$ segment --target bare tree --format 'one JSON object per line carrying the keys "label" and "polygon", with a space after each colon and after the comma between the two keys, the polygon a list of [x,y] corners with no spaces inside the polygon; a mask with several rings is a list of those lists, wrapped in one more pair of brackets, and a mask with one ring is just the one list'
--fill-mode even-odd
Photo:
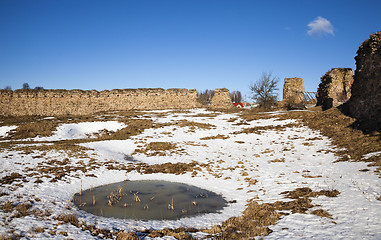
{"label": "bare tree", "polygon": [[242,101],[242,95],[240,91],[234,91],[230,93],[230,97],[232,101],[232,102],[237,103],[243,102]]}
{"label": "bare tree", "polygon": [[208,90],[208,89],[204,91],[198,91],[198,102],[199,102],[204,105],[208,105],[211,104],[211,101],[214,95],[214,90]]}
{"label": "bare tree", "polygon": [[40,86],[38,86],[33,89],[37,90],[43,90],[44,88]]}
{"label": "bare tree", "polygon": [[4,90],[12,90],[11,85],[10,87],[9,85],[5,87]]}
{"label": "bare tree", "polygon": [[260,107],[262,107],[266,109],[270,109],[271,107],[272,106],[276,104],[277,100],[277,95],[276,91],[278,90],[277,85],[279,78],[275,76],[273,76],[271,72],[267,73],[263,72],[261,77],[254,83],[253,83],[249,86],[252,96],[250,97],[258,103]]}

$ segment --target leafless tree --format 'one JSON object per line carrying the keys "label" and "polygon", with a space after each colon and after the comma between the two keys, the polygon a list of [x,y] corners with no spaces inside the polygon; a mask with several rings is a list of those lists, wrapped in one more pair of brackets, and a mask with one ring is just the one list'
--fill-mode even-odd
{"label": "leafless tree", "polygon": [[3,89],[6,90],[12,90],[11,86],[7,86]]}
{"label": "leafless tree", "polygon": [[198,91],[198,100],[201,104],[206,105],[212,104],[211,103],[211,101],[214,95],[214,90],[208,90],[208,89],[204,91]]}
{"label": "leafless tree", "polygon": [[278,90],[277,85],[279,78],[275,76],[273,76],[271,72],[267,73],[263,72],[261,77],[255,82],[250,85],[249,87],[252,95],[251,98],[256,101],[259,105],[259,106],[264,108],[269,110],[272,106],[276,104],[277,100],[277,95],[276,91]]}
{"label": "leafless tree", "polygon": [[230,92],[230,97],[232,101],[232,102],[237,103],[243,102],[242,101],[242,95],[240,91],[232,91],[234,92]]}

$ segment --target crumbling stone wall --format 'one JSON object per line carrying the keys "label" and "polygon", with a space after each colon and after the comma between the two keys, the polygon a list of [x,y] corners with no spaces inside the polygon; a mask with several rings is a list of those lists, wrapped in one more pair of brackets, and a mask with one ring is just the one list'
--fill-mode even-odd
{"label": "crumbling stone wall", "polygon": [[304,92],[305,92],[303,79],[302,78],[298,78],[294,77],[296,78],[285,78],[284,80],[283,93],[283,101],[287,104],[299,104],[303,102],[304,98]]}
{"label": "crumbling stone wall", "polygon": [[197,91],[184,89],[170,89],[166,90],[162,89],[116,89],[118,90],[104,91],[99,92],[94,90],[90,91],[76,90],[17,90],[13,91],[5,90],[0,90],[0,115],[6,116],[35,115],[47,116],[68,115],[86,115],[102,111],[125,110],[139,110],[162,109],[187,109],[201,107],[197,100]]}
{"label": "crumbling stone wall", "polygon": [[321,78],[321,82],[319,85],[317,95],[317,106],[322,106],[324,110],[329,108],[336,107],[346,102],[350,98],[351,94],[351,86],[353,82],[353,72],[351,68],[333,68],[323,76]]}
{"label": "crumbling stone wall", "polygon": [[365,128],[372,128],[381,132],[381,31],[377,32],[377,33],[370,35],[370,38],[363,42],[357,52],[357,56],[355,57],[356,63],[356,68],[352,90],[352,95],[351,97],[344,107],[353,117],[357,118],[359,122],[363,124]]}
{"label": "crumbling stone wall", "polygon": [[215,89],[214,91],[214,95],[212,99],[211,104],[210,106],[213,108],[221,108],[228,109],[233,107],[234,106],[230,97],[229,90],[225,88],[221,89]]}
{"label": "crumbling stone wall", "polygon": [[[198,108],[203,106],[197,101],[197,91],[194,89],[191,90],[183,89],[115,89],[109,91],[107,90],[99,92],[94,90],[89,91],[79,90],[0,90],[0,115],[5,116],[40,115],[41,116],[78,115],[86,115],[98,112],[109,111],[138,110],[169,109],[185,109]],[[228,89],[216,89],[216,94],[212,101],[212,106],[218,108],[226,108],[229,104],[232,105]]]}

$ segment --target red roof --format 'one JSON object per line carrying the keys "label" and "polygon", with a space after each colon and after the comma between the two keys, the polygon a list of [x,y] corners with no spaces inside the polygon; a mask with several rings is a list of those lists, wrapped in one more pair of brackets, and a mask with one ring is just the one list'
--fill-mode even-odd
{"label": "red roof", "polygon": [[239,108],[243,108],[245,106],[241,103],[233,103],[234,106]]}

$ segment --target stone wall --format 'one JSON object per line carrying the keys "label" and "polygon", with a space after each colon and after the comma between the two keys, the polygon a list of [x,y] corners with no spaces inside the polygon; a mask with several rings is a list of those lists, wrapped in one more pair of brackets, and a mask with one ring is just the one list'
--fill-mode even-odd
{"label": "stone wall", "polygon": [[356,63],[356,68],[352,90],[352,95],[351,97],[344,107],[349,114],[358,119],[359,123],[365,128],[373,129],[381,131],[381,31],[378,32],[369,36],[371,37],[363,42],[357,52],[357,56],[355,57]]}
{"label": "stone wall", "polygon": [[215,89],[214,91],[214,95],[212,99],[211,104],[210,106],[213,108],[221,108],[228,109],[233,107],[234,106],[232,102],[230,97],[229,90],[225,88],[221,89]]}
{"label": "stone wall", "polygon": [[[13,91],[7,90],[0,90],[0,115],[5,116],[38,115],[42,116],[73,115],[87,115],[92,113],[105,111],[132,110],[169,109],[184,109],[197,108],[202,106],[197,102],[197,90],[177,89],[122,89],[120,90],[103,91],[99,92],[94,90],[89,91],[77,90],[17,90]],[[217,100],[214,100],[214,105],[219,106],[219,101],[221,101],[221,106],[225,106],[226,99],[222,96],[218,96]]]}
{"label": "stone wall", "polygon": [[285,78],[284,80],[283,93],[283,101],[287,104],[299,104],[303,102],[304,98],[304,92],[305,92],[303,79],[301,78]]}
{"label": "stone wall", "polygon": [[353,72],[351,68],[334,68],[329,71],[323,76],[321,78],[321,82],[319,85],[317,95],[317,106],[322,106],[324,110],[341,105],[349,99],[351,95],[351,86],[353,82]]}

